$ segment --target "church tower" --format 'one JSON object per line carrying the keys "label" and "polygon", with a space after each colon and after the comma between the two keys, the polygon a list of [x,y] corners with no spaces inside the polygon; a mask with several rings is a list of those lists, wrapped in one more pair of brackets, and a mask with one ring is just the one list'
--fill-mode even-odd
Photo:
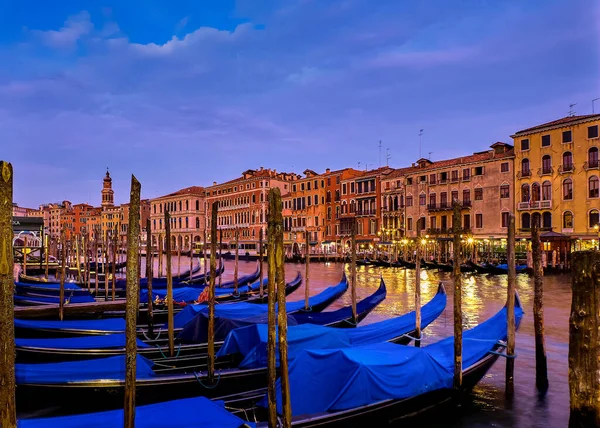
{"label": "church tower", "polygon": [[109,173],[108,168],[106,174],[106,175],[103,181],[103,188],[101,193],[102,197],[102,201],[101,204],[102,208],[113,207],[114,205],[114,192],[112,189],[112,180]]}

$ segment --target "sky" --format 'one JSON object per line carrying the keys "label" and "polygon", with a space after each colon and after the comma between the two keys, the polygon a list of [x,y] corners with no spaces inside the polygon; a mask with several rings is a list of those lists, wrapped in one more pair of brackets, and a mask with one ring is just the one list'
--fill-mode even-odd
{"label": "sky", "polygon": [[192,185],[204,186],[238,177],[242,171],[262,167],[298,173],[350,167],[371,169],[387,163],[393,167],[409,166],[421,156],[439,160],[485,150],[496,141],[512,142],[510,135],[519,130],[568,115],[571,107],[576,114],[592,113],[592,99],[600,97],[600,2],[593,0],[427,0],[415,1],[377,0],[251,0],[109,1],[63,0],[56,2],[24,0],[4,3],[0,21],[0,159],[12,162],[15,171],[14,200],[21,206],[35,207],[42,203],[67,200],[98,205],[106,167],[111,171],[116,203],[128,202],[131,173],[142,182],[142,197],[153,198]]}

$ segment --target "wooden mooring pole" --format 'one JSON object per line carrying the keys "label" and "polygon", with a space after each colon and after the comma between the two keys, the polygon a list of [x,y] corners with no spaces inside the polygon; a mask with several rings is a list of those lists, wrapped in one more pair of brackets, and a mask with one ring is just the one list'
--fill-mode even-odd
{"label": "wooden mooring pole", "polygon": [[112,241],[112,297],[112,301],[115,301],[116,297],[116,275],[117,269],[116,271],[117,259],[117,242],[118,230],[118,226],[115,225],[114,234]]}
{"label": "wooden mooring pole", "polygon": [[454,294],[453,298],[454,304],[453,308],[454,316],[454,380],[453,384],[455,391],[459,392],[462,387],[462,337],[463,333],[462,316],[462,279],[460,267],[461,263],[461,206],[460,202],[455,200],[453,203],[453,222],[452,226],[453,232],[453,266]]}
{"label": "wooden mooring pole", "polygon": [[544,335],[543,280],[542,250],[539,227],[540,215],[534,215],[532,218],[532,252],[534,283],[534,298],[533,307],[535,340],[536,364],[536,386],[539,392],[545,393],[549,387],[547,371],[547,360]]}
{"label": "wooden mooring pole", "polygon": [[23,263],[22,261],[23,273],[25,275],[27,275],[27,253],[28,241],[27,236],[24,236],[23,239],[23,248],[22,252],[23,256]]}
{"label": "wooden mooring pole", "polygon": [[259,282],[260,280],[259,287],[259,295],[261,299],[264,297],[263,278],[264,280],[263,263],[264,259],[263,248],[263,231],[262,226],[259,231]]}
{"label": "wooden mooring pole", "polygon": [[64,302],[65,304],[64,290],[66,275],[66,260],[67,256],[66,245],[66,227],[63,227],[61,234],[61,271],[60,275],[59,298],[59,318],[62,322],[64,315]]}
{"label": "wooden mooring pole", "polygon": [[49,274],[49,248],[48,235],[44,235],[45,247],[44,257],[45,259],[45,270],[44,277],[47,281]]}
{"label": "wooden mooring pole", "polygon": [[350,268],[351,278],[351,299],[353,319],[353,323],[357,324],[356,292],[356,263],[357,259],[356,248],[356,243],[357,223],[355,218],[351,224],[351,264]]}
{"label": "wooden mooring pole", "polygon": [[234,284],[234,294],[238,296],[238,275],[239,253],[239,229],[236,227],[234,234],[235,234],[235,253],[234,272],[234,276],[233,280]]}
{"label": "wooden mooring pole", "polygon": [[99,290],[99,270],[98,249],[98,244],[97,233],[95,233],[94,240],[94,252],[93,259],[95,262],[94,274],[95,276],[95,294],[97,297]]}
{"label": "wooden mooring pole", "polygon": [[305,231],[306,252],[305,253],[305,265],[306,263],[305,270],[305,310],[308,311],[309,309],[309,298],[310,294],[309,287],[309,269],[310,262],[309,239],[309,232]]}
{"label": "wooden mooring pole", "polygon": [[515,306],[516,280],[515,240],[515,216],[511,213],[509,217],[507,241],[507,257],[508,269],[507,292],[507,344],[506,355],[507,353],[505,376],[505,393],[508,398],[514,396],[514,367],[515,345],[515,337],[516,327],[514,310]]}
{"label": "wooden mooring pole", "polygon": [[572,253],[572,302],[569,323],[569,369],[570,411],[569,428],[600,427],[600,364],[599,360],[600,348],[600,251],[581,251]]}
{"label": "wooden mooring pole", "polygon": [[204,230],[203,255],[203,263],[204,271],[205,275],[207,273],[208,265],[208,260],[207,255],[208,251],[207,232],[206,227]]}
{"label": "wooden mooring pole", "polygon": [[158,277],[162,277],[163,271],[162,266],[163,268],[163,260],[162,253],[163,241],[162,234],[159,234],[158,237],[157,251],[158,263]]}
{"label": "wooden mooring pole", "polygon": [[276,326],[275,307],[277,296],[276,297],[276,288],[275,235],[276,224],[274,215],[275,211],[275,201],[270,192],[268,198],[269,208],[267,236],[267,256],[268,278],[267,288],[268,308],[268,340],[267,344],[268,364],[267,369],[268,383],[267,387],[268,409],[268,420],[269,428],[276,428],[278,419],[276,400],[276,379],[277,375],[276,362]]}
{"label": "wooden mooring pole", "polygon": [[139,302],[139,274],[140,214],[140,204],[141,184],[132,174],[130,196],[130,202],[127,237],[126,300],[126,363],[124,405],[124,428],[133,428],[135,424],[136,373],[137,341],[136,331]]}
{"label": "wooden mooring pole", "polygon": [[146,243],[146,267],[147,289],[148,295],[147,312],[148,330],[151,337],[153,336],[153,329],[154,325],[153,318],[153,293],[152,289],[153,271],[153,257],[152,250],[151,227],[151,221],[148,217],[146,224],[146,230],[147,234]]}
{"label": "wooden mooring pole", "polygon": [[0,426],[4,428],[17,428],[15,389],[15,357],[16,359],[14,324],[14,305],[13,248],[12,210],[13,196],[13,169],[11,164],[0,160]]}
{"label": "wooden mooring pole", "polygon": [[170,231],[171,225],[171,217],[169,211],[165,210],[164,216],[165,226],[165,242],[166,264],[167,290],[168,327],[168,340],[169,354],[172,358],[174,355],[174,317],[173,294],[173,290],[171,258],[171,235]]}
{"label": "wooden mooring pole", "polygon": [[418,220],[416,227],[416,250],[415,273],[415,320],[415,338],[419,340],[415,340],[415,346],[420,347],[421,331],[421,279],[421,245],[420,220]]}
{"label": "wooden mooring pole", "polygon": [[193,234],[191,234],[189,238],[190,239],[189,244],[189,259],[190,257],[189,264],[189,281],[192,281],[193,275]]}
{"label": "wooden mooring pole", "polygon": [[[220,229],[218,230],[219,234],[219,265],[220,267],[223,262],[222,255],[222,245],[223,231],[224,230]],[[222,285],[222,274],[219,274],[218,279],[219,289]],[[215,270],[215,274],[216,276],[216,272]]]}
{"label": "wooden mooring pole", "polygon": [[177,244],[177,248],[178,268],[177,266],[178,277],[182,276],[181,275],[181,243],[178,239]]}
{"label": "wooden mooring pole", "polygon": [[[218,202],[212,202],[211,211],[211,248],[210,265],[209,286],[208,307],[209,305],[208,324],[208,350],[207,348],[208,358],[207,364],[208,366],[208,381],[211,386],[214,382],[215,362],[215,341],[214,332],[215,310],[215,293],[216,271],[216,255],[217,233],[218,211]],[[206,231],[205,236],[204,256],[206,259]]]}

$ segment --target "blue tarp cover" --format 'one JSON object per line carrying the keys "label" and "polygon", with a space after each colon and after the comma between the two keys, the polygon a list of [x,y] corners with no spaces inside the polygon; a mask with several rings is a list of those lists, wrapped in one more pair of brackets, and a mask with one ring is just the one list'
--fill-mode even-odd
{"label": "blue tarp cover", "polygon": [[[215,316],[233,319],[240,319],[252,317],[267,313],[268,304],[240,302],[223,305],[217,305],[215,308]],[[329,287],[318,294],[309,298],[309,306],[317,306],[342,294],[347,288],[347,281],[345,279],[337,285]],[[182,328],[188,324],[197,314],[203,311],[208,312],[206,304],[197,304],[187,306],[174,317],[174,328]],[[304,300],[286,303],[286,309],[288,313],[299,311],[304,308]]]}
{"label": "blue tarp cover", "polygon": [[[385,343],[341,349],[307,350],[298,353],[289,368],[292,409],[293,415],[306,415],[350,409],[388,399],[401,399],[416,396],[432,390],[451,387],[453,379],[453,338],[451,337],[426,347],[420,348]],[[465,369],[485,356],[494,348],[498,340],[505,340],[507,332],[505,308],[484,323],[464,333],[463,350],[463,365]],[[524,312],[518,306],[515,310],[517,326]],[[281,411],[280,393],[278,399],[278,410]],[[280,380],[276,386],[280,392]],[[267,404],[265,398],[260,405]]]}
{"label": "blue tarp cover", "polygon": [[[385,342],[411,332],[415,329],[416,316],[414,311],[404,315],[368,325],[355,328],[342,329],[309,324],[293,326],[288,329],[288,361],[292,361],[303,349],[327,349],[340,348]],[[267,367],[267,351],[268,329],[266,324],[255,324],[231,331],[218,353],[217,357],[238,353],[245,357],[239,367],[245,369],[251,368]],[[446,305],[446,293],[438,293],[431,301],[422,308],[422,328],[426,327],[442,313]]]}
{"label": "blue tarp cover", "polygon": [[[145,428],[163,428],[167,427],[190,428],[239,428],[243,426],[254,427],[254,423],[249,423],[228,412],[224,407],[224,403],[219,401],[212,401],[204,397],[196,397],[183,399],[136,407],[135,422],[136,427]],[[18,420],[17,428],[48,428],[52,427],[61,428],[99,428],[122,427],[124,418],[124,411],[120,409],[96,413],[48,418]]]}
{"label": "blue tarp cover", "polygon": [[[21,347],[49,348],[58,349],[95,349],[118,348],[124,348],[126,343],[125,334],[106,334],[108,335],[87,336],[67,338],[28,339],[18,338],[15,339],[17,349]],[[138,348],[147,348],[151,347],[137,338],[137,344]]]}
{"label": "blue tarp cover", "polygon": [[[113,357],[69,362],[34,364],[16,364],[15,367],[17,385],[24,384],[59,384],[77,382],[84,382],[98,380],[125,380],[125,355]],[[153,364],[150,360],[138,355],[136,365],[136,375],[137,379],[145,379],[152,378],[156,376],[152,369]]]}
{"label": "blue tarp cover", "polygon": [[[174,301],[179,302],[191,302],[196,301],[204,289],[204,287],[181,287],[179,288],[174,288],[173,293]],[[260,281],[258,281],[250,286],[246,285],[238,287],[238,293],[243,294],[251,291],[258,290]],[[215,295],[218,296],[229,295],[234,293],[234,288],[215,288]],[[153,301],[157,297],[163,299],[166,297],[167,293],[166,289],[161,289],[157,290],[153,289]],[[140,290],[140,303],[148,303],[148,290]],[[266,278],[263,282],[266,286],[267,283]]]}
{"label": "blue tarp cover", "polygon": [[[59,296],[28,296],[14,295],[14,299],[15,303],[27,301],[32,302],[38,302],[44,304],[59,304],[60,300]],[[70,296],[68,292],[65,292],[65,302],[67,301],[71,303],[88,303],[95,302],[95,299],[90,295],[76,295]]]}
{"label": "blue tarp cover", "polygon": [[[46,283],[42,282],[33,284],[29,283],[15,282],[15,286],[18,288],[27,289],[35,288],[53,290],[60,290],[60,283],[56,283],[52,282]],[[65,291],[72,290],[83,290],[77,284],[66,282],[64,286]]]}
{"label": "blue tarp cover", "polygon": [[81,330],[98,331],[114,333],[120,333],[125,331],[125,320],[121,318],[93,319],[89,320],[66,320],[62,321],[54,320],[27,320],[15,318],[14,322],[15,328],[32,329],[46,329],[59,330],[63,329],[74,330]]}

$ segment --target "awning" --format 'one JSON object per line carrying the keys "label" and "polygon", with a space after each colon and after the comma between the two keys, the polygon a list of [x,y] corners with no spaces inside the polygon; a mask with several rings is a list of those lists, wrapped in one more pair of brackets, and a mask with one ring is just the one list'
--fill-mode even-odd
{"label": "awning", "polygon": [[318,244],[318,241],[309,241],[309,245],[314,246]]}
{"label": "awning", "polygon": [[371,239],[358,239],[357,238],[356,243],[371,243],[374,241]]}

